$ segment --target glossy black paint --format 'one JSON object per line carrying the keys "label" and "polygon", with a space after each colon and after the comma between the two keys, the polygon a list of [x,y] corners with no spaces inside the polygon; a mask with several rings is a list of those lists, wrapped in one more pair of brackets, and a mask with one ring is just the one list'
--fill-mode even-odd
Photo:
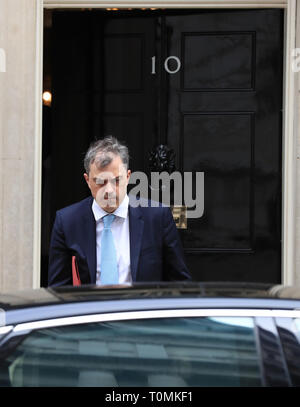
{"label": "glossy black paint", "polygon": [[[300,308],[300,288],[251,284],[205,283],[161,283],[159,284],[136,284],[129,286],[95,287],[97,286],[65,287],[53,289],[27,290],[23,292],[0,294],[0,307],[5,316],[6,325],[15,325],[20,323],[72,316],[111,312],[130,311],[192,308],[199,309],[211,308],[218,309],[277,309],[294,310]],[[300,347],[299,334],[290,318],[255,317],[255,322],[257,342],[261,366],[261,372],[264,386],[286,387],[291,386],[299,386]],[[6,358],[22,341],[30,331],[20,334],[12,332],[0,336],[0,360]]]}
{"label": "glossy black paint", "polygon": [[114,300],[138,299],[140,300],[166,298],[212,298],[219,299],[224,298],[231,299],[265,299],[280,298],[287,299],[294,298],[297,307],[297,300],[300,299],[300,288],[293,291],[293,295],[289,294],[289,287],[281,286],[275,286],[268,284],[242,283],[212,282],[197,282],[184,281],[176,282],[138,283],[108,286],[88,285],[84,285],[77,287],[68,286],[23,290],[11,292],[0,292],[0,307],[4,310],[42,305],[95,300],[99,301]]}
{"label": "glossy black paint", "polygon": [[170,55],[180,55],[185,64],[179,76],[173,75],[169,77],[168,112],[168,142],[177,154],[179,168],[183,171],[203,171],[205,175],[204,214],[200,219],[188,219],[188,229],[180,231],[189,266],[196,280],[216,280],[269,282],[280,283],[281,233],[281,120],[282,98],[282,12],[278,10],[210,11],[188,16],[166,16],[166,24],[169,30],[168,51]]}
{"label": "glossy black paint", "polygon": [[297,297],[294,289],[292,296],[283,292],[290,291],[288,287],[275,287],[268,285],[229,283],[164,283],[150,284],[136,283],[131,286],[120,286],[104,287],[98,286],[64,287],[22,291],[15,293],[0,294],[0,307],[5,313],[6,325],[51,318],[96,313],[156,309],[205,308],[280,309],[294,310],[300,307],[300,288],[297,292]]}

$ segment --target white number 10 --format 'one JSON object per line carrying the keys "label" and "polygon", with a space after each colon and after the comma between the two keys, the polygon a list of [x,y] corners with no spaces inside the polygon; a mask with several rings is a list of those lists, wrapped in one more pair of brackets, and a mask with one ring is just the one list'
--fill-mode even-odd
{"label": "white number 10", "polygon": [[[165,59],[164,66],[165,71],[169,73],[170,74],[174,74],[178,72],[180,70],[181,66],[181,62],[179,58],[175,56],[170,56]],[[156,57],[154,56],[150,59],[152,59],[152,69],[151,74],[156,74]],[[171,59],[174,59],[172,60],[176,61],[177,65],[176,69],[172,70],[170,70],[168,64]]]}

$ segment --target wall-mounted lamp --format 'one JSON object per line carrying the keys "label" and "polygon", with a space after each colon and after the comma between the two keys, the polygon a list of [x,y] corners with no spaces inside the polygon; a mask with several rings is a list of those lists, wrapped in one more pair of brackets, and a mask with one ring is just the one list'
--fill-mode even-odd
{"label": "wall-mounted lamp", "polygon": [[43,97],[42,95],[43,100],[43,104],[47,106],[51,106],[52,99],[52,95],[51,92],[47,91],[43,92]]}

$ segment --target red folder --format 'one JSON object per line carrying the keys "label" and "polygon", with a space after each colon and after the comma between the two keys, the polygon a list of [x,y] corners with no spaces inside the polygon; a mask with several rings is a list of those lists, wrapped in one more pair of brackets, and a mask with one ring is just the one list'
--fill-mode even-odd
{"label": "red folder", "polygon": [[73,286],[80,286],[81,284],[81,282],[78,267],[77,263],[76,258],[75,256],[72,256],[72,272]]}

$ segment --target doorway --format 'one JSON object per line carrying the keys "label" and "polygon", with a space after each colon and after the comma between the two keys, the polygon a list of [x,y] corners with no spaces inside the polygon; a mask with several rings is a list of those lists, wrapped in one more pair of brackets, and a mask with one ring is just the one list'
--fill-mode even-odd
{"label": "doorway", "polygon": [[[268,10],[149,10],[112,12],[99,10],[73,11],[54,11],[52,15],[51,38],[52,49],[51,82],[53,101],[45,122],[43,138],[47,154],[43,155],[44,170],[43,191],[43,242],[48,241],[56,210],[86,197],[89,193],[82,176],[84,153],[92,140],[111,134],[127,143],[130,151],[132,170],[149,173],[149,155],[157,145],[165,145],[174,152],[174,170],[181,172],[204,172],[204,213],[200,218],[187,220],[187,229],[179,229],[188,265],[195,281],[245,281],[279,283],[281,278],[281,167],[283,11]],[[46,285],[47,267],[47,247],[43,249],[42,285]]]}

